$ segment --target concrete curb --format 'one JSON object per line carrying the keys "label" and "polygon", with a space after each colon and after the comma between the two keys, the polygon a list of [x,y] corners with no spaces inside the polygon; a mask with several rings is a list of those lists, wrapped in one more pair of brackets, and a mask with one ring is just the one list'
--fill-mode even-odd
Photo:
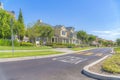
{"label": "concrete curb", "polygon": [[96,61],[91,64],[88,65],[83,68],[83,73],[91,77],[102,80],[120,80],[120,76],[108,75],[96,73],[89,70],[89,68],[98,63],[102,61],[108,57],[112,55],[111,54],[109,55],[108,55]]}
{"label": "concrete curb", "polygon": [[[4,59],[0,59],[0,62],[23,61],[23,60],[32,60],[32,59],[50,58],[51,57],[63,56],[63,55],[67,55],[68,54],[78,53],[79,52],[90,50],[92,49],[80,50],[80,51],[74,51],[74,52],[72,52],[71,53],[69,52],[69,53],[63,53],[63,54],[47,55],[47,56],[31,56],[32,57],[4,58]],[[93,49],[93,48],[92,48]]]}

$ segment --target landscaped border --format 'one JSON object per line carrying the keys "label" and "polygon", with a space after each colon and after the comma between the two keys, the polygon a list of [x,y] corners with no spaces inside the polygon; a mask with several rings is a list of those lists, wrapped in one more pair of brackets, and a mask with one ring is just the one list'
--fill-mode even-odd
{"label": "landscaped border", "polygon": [[[94,66],[94,65],[99,63],[100,62],[104,60],[113,54],[110,54],[94,62],[93,63],[88,65],[83,68],[83,73],[87,75],[88,76],[98,79],[103,80],[120,80],[120,76],[108,75],[96,73],[89,70],[90,67]],[[113,51],[112,50],[112,52],[113,52]]]}

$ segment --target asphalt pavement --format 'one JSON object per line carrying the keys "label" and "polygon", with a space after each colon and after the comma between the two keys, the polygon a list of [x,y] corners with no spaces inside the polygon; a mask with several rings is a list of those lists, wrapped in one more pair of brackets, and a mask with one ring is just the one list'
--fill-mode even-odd
{"label": "asphalt pavement", "polygon": [[82,71],[83,67],[103,57],[106,55],[111,54],[109,53],[113,50],[110,48],[97,48],[99,49],[94,49],[81,52],[70,54],[65,55],[61,56],[46,58],[36,59],[30,60],[18,61],[8,62],[4,62],[0,63],[0,80],[96,80],[82,74]]}

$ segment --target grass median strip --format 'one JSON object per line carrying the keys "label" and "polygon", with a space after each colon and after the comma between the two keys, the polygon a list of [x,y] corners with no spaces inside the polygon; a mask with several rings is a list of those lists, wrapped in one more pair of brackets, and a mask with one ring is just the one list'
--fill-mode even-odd
{"label": "grass median strip", "polygon": [[102,66],[103,70],[104,70],[111,73],[120,73],[120,46],[119,48],[115,48],[115,52],[117,52],[112,56],[108,58],[104,61]]}
{"label": "grass median strip", "polygon": [[[15,50],[39,50],[52,49],[51,47],[46,46],[34,47],[24,46],[26,47],[21,46],[19,47],[14,47]],[[13,48],[10,46],[0,46],[0,50],[11,50]]]}
{"label": "grass median strip", "polygon": [[48,55],[61,54],[63,52],[51,51],[37,51],[33,52],[14,52],[14,56],[13,56],[12,52],[6,53],[2,52],[1,54],[0,52],[0,58],[11,58],[22,57],[35,56],[43,56]]}

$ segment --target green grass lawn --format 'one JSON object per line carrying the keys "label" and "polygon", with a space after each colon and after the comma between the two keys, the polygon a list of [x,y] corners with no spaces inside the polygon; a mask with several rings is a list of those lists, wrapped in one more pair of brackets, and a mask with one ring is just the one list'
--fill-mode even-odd
{"label": "green grass lawn", "polygon": [[12,52],[6,52],[8,53],[2,52],[0,54],[0,58],[12,58],[20,57],[24,57],[28,56],[26,57],[31,56],[41,56],[50,55],[57,54],[61,54],[63,52],[51,51],[37,51],[33,52],[14,52],[14,56],[13,56]]}
{"label": "green grass lawn", "polygon": [[111,73],[120,73],[120,47],[118,48],[113,49],[115,50],[115,54],[108,58],[104,61],[102,66],[103,70],[104,70]]}
{"label": "green grass lawn", "polygon": [[82,48],[80,47],[78,48],[71,48],[71,50],[76,51],[83,50],[92,49],[92,47],[86,47]]}
{"label": "green grass lawn", "polygon": [[[22,46],[18,47],[14,47],[15,50],[40,50],[49,49],[53,49],[50,47],[46,46],[34,47],[25,47]],[[0,50],[11,50],[13,48],[10,46],[0,46]]]}

